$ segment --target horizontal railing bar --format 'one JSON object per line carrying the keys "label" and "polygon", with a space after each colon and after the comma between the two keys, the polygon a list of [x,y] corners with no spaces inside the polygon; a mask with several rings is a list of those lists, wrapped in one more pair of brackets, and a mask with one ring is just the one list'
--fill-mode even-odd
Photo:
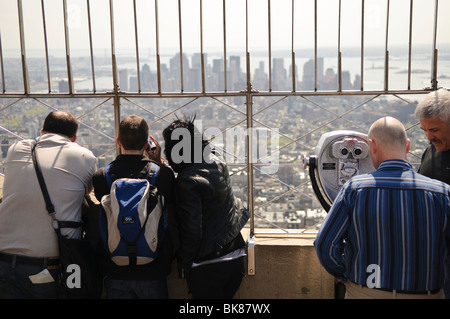
{"label": "horizontal railing bar", "polygon": [[[98,98],[111,97],[116,95],[120,97],[149,98],[178,98],[201,97],[222,97],[245,96],[250,93],[239,92],[241,91],[229,92],[210,92],[204,93],[186,92],[182,93],[178,92],[152,93],[144,93],[120,92],[116,94],[112,92],[80,93],[74,93],[70,94],[64,93],[53,93],[49,94],[41,93],[32,93],[28,94],[18,93],[0,93],[0,98]],[[386,91],[382,90],[364,91],[344,91],[340,92],[332,91],[295,91],[297,92],[287,91],[270,92],[262,91],[254,91],[250,94],[253,96],[351,96],[374,95],[398,95],[421,94],[426,94],[435,90],[431,88],[426,88],[419,90],[390,90]]]}

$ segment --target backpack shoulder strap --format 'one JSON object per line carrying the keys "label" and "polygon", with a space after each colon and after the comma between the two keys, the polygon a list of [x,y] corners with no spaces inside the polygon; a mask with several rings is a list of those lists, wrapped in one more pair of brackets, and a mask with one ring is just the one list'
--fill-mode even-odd
{"label": "backpack shoulder strap", "polygon": [[104,169],[104,174],[106,181],[109,186],[110,188],[113,182],[112,178],[109,172],[111,167],[111,164],[107,165]]}
{"label": "backpack shoulder strap", "polygon": [[[160,168],[161,167],[157,164],[153,162],[149,162],[144,168],[140,174],[139,173],[139,178],[146,179],[150,182],[151,185],[155,185],[157,176],[159,172]],[[104,168],[104,175],[107,183],[110,188],[111,186],[114,181],[110,173],[111,165],[111,163]]]}
{"label": "backpack shoulder strap", "polygon": [[147,170],[145,178],[152,184],[150,185],[155,185],[157,176],[159,172],[160,166],[153,162],[149,162],[150,166],[148,164],[147,167],[149,166],[149,168]]}

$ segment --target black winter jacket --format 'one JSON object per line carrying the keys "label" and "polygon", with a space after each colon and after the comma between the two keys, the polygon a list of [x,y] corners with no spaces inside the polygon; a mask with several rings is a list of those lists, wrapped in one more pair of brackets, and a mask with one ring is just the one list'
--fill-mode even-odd
{"label": "black winter jacket", "polygon": [[178,254],[180,277],[187,277],[193,262],[198,262],[213,259],[245,246],[245,242],[240,231],[249,218],[249,211],[242,206],[242,202],[233,195],[229,174],[226,164],[222,162],[215,156],[211,154],[210,158],[202,163],[189,164],[179,169],[175,184],[177,219],[179,223],[180,237],[180,246]]}

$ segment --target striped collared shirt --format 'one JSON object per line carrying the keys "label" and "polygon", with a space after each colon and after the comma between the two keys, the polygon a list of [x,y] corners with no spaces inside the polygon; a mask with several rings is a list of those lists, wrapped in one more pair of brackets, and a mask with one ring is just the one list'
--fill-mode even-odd
{"label": "striped collared shirt", "polygon": [[447,244],[450,238],[450,227],[447,220],[450,215],[450,186],[437,180],[430,179],[413,171],[412,165],[402,160],[389,160],[382,162],[376,172],[355,176],[343,186],[319,231],[314,244],[320,263],[333,276],[371,287],[412,291],[423,291],[437,289],[443,287],[445,275],[444,257],[447,253]]}

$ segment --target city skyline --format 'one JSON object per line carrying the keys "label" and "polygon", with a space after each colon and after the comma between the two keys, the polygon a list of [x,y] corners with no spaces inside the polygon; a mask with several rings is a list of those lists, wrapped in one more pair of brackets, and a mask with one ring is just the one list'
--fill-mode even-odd
{"label": "city skyline", "polygon": [[[274,91],[292,91],[292,59],[274,56],[271,62],[271,84]],[[224,89],[223,56],[204,53],[206,91],[220,91]],[[184,91],[201,91],[201,56],[199,52],[193,54],[183,53],[183,71]],[[229,55],[227,59],[227,91],[238,91],[246,89],[246,59],[241,55]],[[160,70],[163,84],[162,91],[180,91],[180,63],[179,52],[161,59]],[[374,89],[383,89],[385,59],[374,51],[372,55],[367,55],[364,60],[365,76],[365,88]],[[427,48],[423,47],[412,60],[411,73],[414,88],[419,89],[429,86],[431,73],[431,65]],[[342,57],[342,90],[360,90],[361,59],[358,55]],[[72,58],[72,67],[76,92],[92,92],[92,73],[89,57]],[[406,89],[407,71],[407,56],[395,51],[391,55],[389,68],[390,87],[394,89]],[[305,55],[296,59],[296,91],[314,90],[314,61]],[[325,55],[317,57],[318,77],[318,90],[337,90],[337,84],[324,86],[322,82],[326,72],[335,79],[338,73],[337,60],[332,51],[321,51]],[[268,57],[258,56],[251,59],[250,79],[255,90],[268,90],[269,63]],[[94,67],[97,90],[111,90],[113,86],[112,78],[111,59],[107,57],[94,59]],[[131,85],[122,81],[121,87],[122,91],[138,92],[136,79],[137,65],[135,57],[131,56],[117,57],[117,66],[119,74],[127,72],[132,81]],[[157,65],[152,57],[142,56],[139,63],[141,84],[152,80],[152,88],[141,86],[141,92],[156,92]],[[46,86],[45,62],[43,58],[30,58],[27,65],[31,83],[31,92],[41,92],[39,88],[34,86],[39,82],[41,86]],[[50,57],[50,76],[52,81],[52,92],[57,92],[60,84],[54,82],[67,81],[66,59]],[[20,67],[20,60],[8,58],[5,64],[5,75],[6,93],[20,90],[21,81],[15,81],[19,87],[11,87],[11,79],[19,75],[13,66]],[[442,56],[438,66],[438,78],[440,86],[450,86],[450,78],[445,74],[450,74],[450,56]],[[172,84],[168,85],[163,82],[171,78]],[[47,90],[42,88],[43,93]]]}

